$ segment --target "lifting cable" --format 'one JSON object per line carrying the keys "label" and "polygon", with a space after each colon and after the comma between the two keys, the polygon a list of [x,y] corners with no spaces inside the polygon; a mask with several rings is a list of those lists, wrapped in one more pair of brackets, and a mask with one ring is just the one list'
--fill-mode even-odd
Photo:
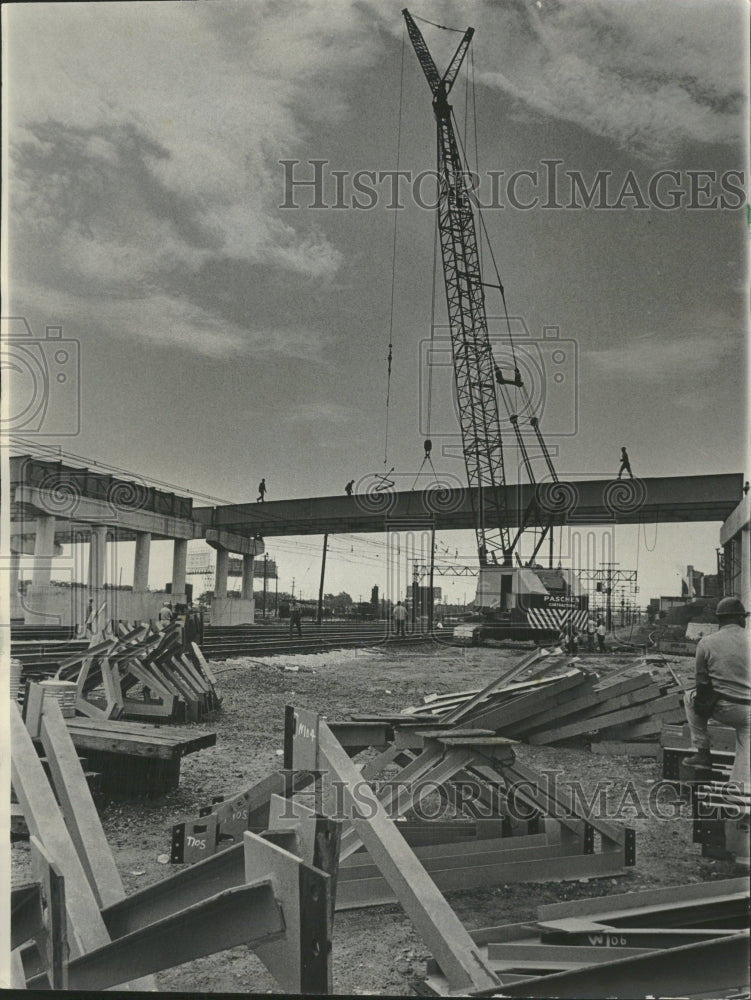
{"label": "lifting cable", "polygon": [[[392,372],[394,312],[396,276],[396,257],[399,210],[394,208],[394,218],[392,248],[392,263],[388,352],[387,361],[387,381],[384,450],[383,464],[385,469],[388,463],[388,448],[391,376]],[[401,64],[396,156],[397,178],[399,177],[403,106],[406,30],[405,26],[402,36]]]}
{"label": "lifting cable", "polygon": [[462,34],[465,34],[466,29],[459,29],[450,27],[436,23],[414,14],[412,16],[414,20],[423,22],[437,28]]}

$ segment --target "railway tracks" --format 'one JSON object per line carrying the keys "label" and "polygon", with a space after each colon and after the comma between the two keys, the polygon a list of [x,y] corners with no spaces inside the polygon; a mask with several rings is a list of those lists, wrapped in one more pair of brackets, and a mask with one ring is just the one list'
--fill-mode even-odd
{"label": "railway tracks", "polygon": [[[431,640],[447,644],[451,641],[452,628],[415,631],[397,639],[388,622],[338,622],[317,624],[304,621],[301,636],[290,636],[287,624],[218,627],[206,626],[201,649],[207,659],[225,659],[244,656],[254,657],[319,652],[337,648],[359,648],[371,646],[408,646]],[[13,626],[11,630],[11,657],[22,661],[24,679],[49,677],[55,673],[60,663],[70,656],[87,648],[88,639],[76,639],[74,628],[53,626]]]}

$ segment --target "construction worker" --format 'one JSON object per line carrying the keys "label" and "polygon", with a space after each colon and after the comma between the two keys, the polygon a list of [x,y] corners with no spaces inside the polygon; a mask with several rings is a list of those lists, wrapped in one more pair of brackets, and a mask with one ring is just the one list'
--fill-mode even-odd
{"label": "construction worker", "polygon": [[605,643],[606,629],[602,617],[597,619],[596,631],[598,646],[598,652],[605,652]]}
{"label": "construction worker", "polygon": [[398,601],[396,606],[393,611],[393,617],[397,636],[405,637],[406,631],[407,610],[401,601]]}
{"label": "construction worker", "polygon": [[351,496],[353,493],[353,489],[355,481],[354,479],[348,482],[345,486],[345,491],[346,495]]}
{"label": "construction worker", "polygon": [[168,601],[164,601],[162,606],[158,614],[158,622],[160,630],[164,630],[173,620],[172,604]]}
{"label": "construction worker", "polygon": [[592,617],[588,617],[586,626],[587,646],[588,651],[594,651],[594,646],[596,631],[596,625],[595,621]]}
{"label": "construction worker", "polygon": [[290,603],[289,609],[290,619],[290,636],[294,635],[292,630],[296,630],[298,636],[302,637],[301,626],[301,610],[299,605],[293,597]]}
{"label": "construction worker", "polygon": [[625,445],[621,449],[621,463],[617,479],[618,478],[620,480],[624,471],[628,472],[630,478],[633,478],[633,476],[627,451]]}
{"label": "construction worker", "polygon": [[257,498],[257,502],[264,502],[266,491],[265,477],[264,479],[263,477],[259,484],[258,489],[259,494]]}
{"label": "construction worker", "polygon": [[696,753],[682,760],[687,767],[711,770],[711,747],[708,725],[709,717],[734,729],[736,734],[735,760],[730,777],[731,782],[743,783],[748,788],[750,779],[749,738],[751,727],[751,661],[747,634],[745,629],[747,613],[743,604],[737,597],[725,597],[718,602],[715,613],[719,624],[718,631],[702,637],[697,646],[695,666],[695,689],[685,692],[684,708]]}

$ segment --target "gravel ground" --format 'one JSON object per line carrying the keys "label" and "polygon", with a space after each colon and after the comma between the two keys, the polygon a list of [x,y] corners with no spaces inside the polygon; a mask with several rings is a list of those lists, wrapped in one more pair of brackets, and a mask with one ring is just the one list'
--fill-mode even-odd
{"label": "gravel ground", "polygon": [[[425,695],[484,686],[519,657],[521,651],[498,648],[456,648],[425,645],[421,647],[336,651],[288,657],[246,658],[212,662],[224,698],[221,712],[212,723],[196,727],[217,730],[217,745],[183,759],[180,787],[160,800],[110,802],[102,812],[103,825],[128,894],[167,877],[180,866],[166,865],[172,824],[198,815],[198,809],[216,795],[237,793],[281,766],[284,708],[289,704],[319,711],[330,720],[347,719],[352,712],[392,712],[420,703]],[[627,809],[622,820],[637,829],[637,866],[626,875],[616,878],[540,884],[514,884],[450,893],[448,898],[467,928],[534,919],[538,905],[570,899],[730,877],[740,873],[732,863],[706,861],[692,841],[689,819],[666,821]],[[395,905],[337,913],[334,930],[333,963],[336,994],[409,994],[409,982],[423,974],[428,952],[399,906]],[[655,759],[592,755],[584,743],[570,742],[562,747],[518,747],[519,757],[539,769],[562,770],[565,778],[579,780],[586,790],[605,777],[613,782],[608,801],[615,804],[629,786],[645,799],[659,773]],[[177,992],[278,992],[278,987],[253,954],[243,947],[197,960],[157,975],[161,990]],[[627,664],[630,657],[601,657],[587,656],[583,665],[605,671]],[[26,867],[29,846],[22,842],[13,846],[13,863],[17,874]],[[691,661],[674,659],[671,666],[686,678],[691,671]]]}

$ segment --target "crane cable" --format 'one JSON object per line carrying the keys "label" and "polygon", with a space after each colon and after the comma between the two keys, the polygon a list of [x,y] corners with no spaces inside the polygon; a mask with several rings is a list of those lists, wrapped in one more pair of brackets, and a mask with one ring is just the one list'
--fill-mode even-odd
{"label": "crane cable", "polygon": [[[398,208],[394,208],[394,218],[392,248],[392,262],[388,352],[387,361],[387,382],[384,451],[384,469],[388,463],[388,448],[391,380],[392,371],[394,312],[396,276],[396,257],[398,226]],[[397,165],[397,186],[399,176],[403,107],[404,76],[406,31],[405,27],[402,34],[401,64],[396,157]],[[398,204],[398,185],[397,187],[397,206]]]}
{"label": "crane cable", "polygon": [[412,15],[414,20],[418,20],[437,28],[462,34],[465,34],[465,29],[452,28],[444,25],[438,24],[415,14]]}

